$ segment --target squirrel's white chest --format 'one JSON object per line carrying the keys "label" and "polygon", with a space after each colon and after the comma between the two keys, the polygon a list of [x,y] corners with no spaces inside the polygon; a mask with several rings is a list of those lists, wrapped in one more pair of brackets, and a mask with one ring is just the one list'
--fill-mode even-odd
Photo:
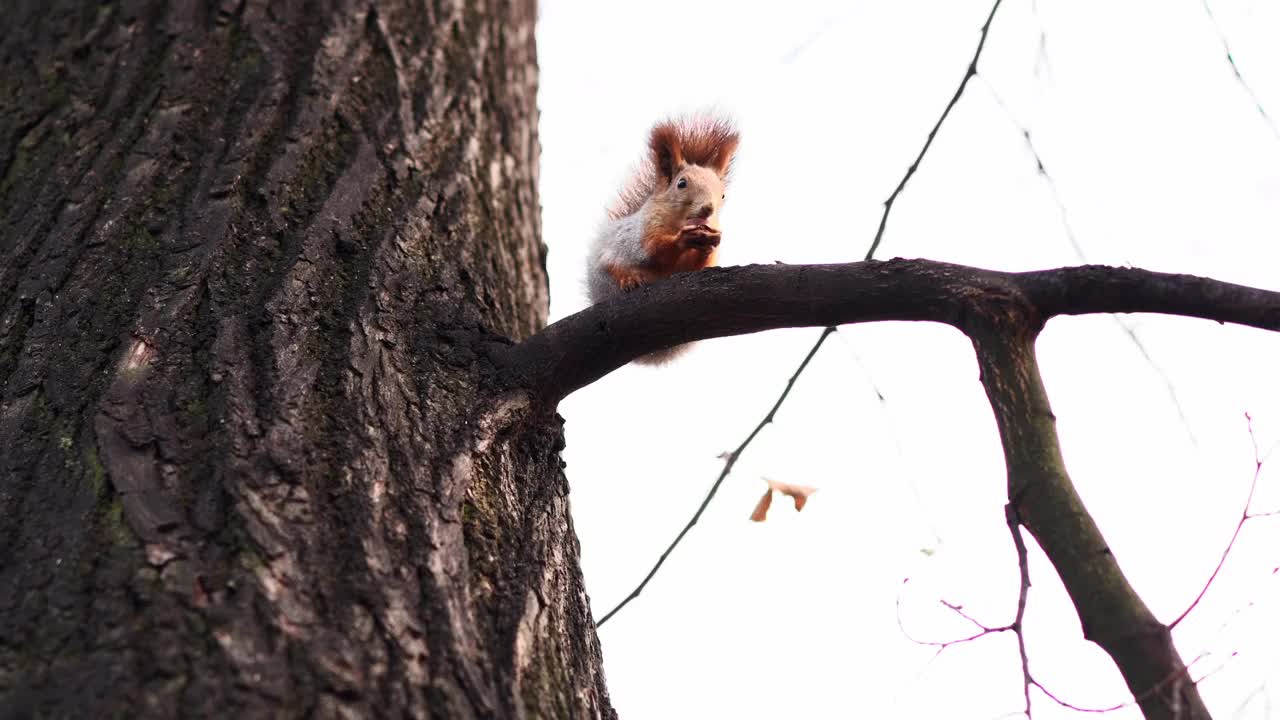
{"label": "squirrel's white chest", "polygon": [[587,292],[592,303],[598,302],[619,291],[616,284],[608,274],[606,267],[635,267],[643,265],[647,261],[642,242],[644,224],[642,220],[643,213],[638,212],[618,220],[604,223],[599,229],[593,241],[587,260]]}
{"label": "squirrel's white chest", "polygon": [[598,231],[591,259],[599,265],[609,264],[628,266],[636,266],[644,263],[646,259],[643,248],[642,240],[644,224],[642,218],[643,213],[636,213],[615,221],[606,223]]}

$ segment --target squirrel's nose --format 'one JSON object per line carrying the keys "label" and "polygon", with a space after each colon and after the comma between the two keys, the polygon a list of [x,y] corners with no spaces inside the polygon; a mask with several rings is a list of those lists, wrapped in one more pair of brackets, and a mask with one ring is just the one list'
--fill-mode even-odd
{"label": "squirrel's nose", "polygon": [[699,210],[699,215],[704,218],[710,217],[714,212],[714,205],[711,203],[705,203]]}

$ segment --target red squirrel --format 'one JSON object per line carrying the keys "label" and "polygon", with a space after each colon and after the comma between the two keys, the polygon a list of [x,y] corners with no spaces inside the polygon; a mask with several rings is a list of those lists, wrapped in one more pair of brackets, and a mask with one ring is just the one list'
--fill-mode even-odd
{"label": "red squirrel", "polygon": [[[595,238],[588,259],[588,293],[592,303],[600,302],[637,286],[681,272],[700,270],[715,265],[720,236],[719,212],[723,203],[730,165],[739,142],[738,133],[728,121],[714,116],[660,121],[650,132],[648,157],[624,186]],[[678,355],[689,346],[683,345],[643,356],[636,361],[645,364],[660,364]]]}

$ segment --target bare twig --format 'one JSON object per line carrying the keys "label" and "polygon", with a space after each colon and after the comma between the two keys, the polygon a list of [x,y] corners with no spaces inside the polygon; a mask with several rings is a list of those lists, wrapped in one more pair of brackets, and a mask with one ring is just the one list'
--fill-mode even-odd
{"label": "bare twig", "polygon": [[[849,340],[847,334],[838,334],[837,339],[843,342],[855,364],[859,367],[872,390],[875,394],[879,404],[879,410],[885,421],[885,426],[898,458],[902,457],[904,453],[896,422],[888,407],[888,399],[881,390],[867,365]],[[917,506],[924,516],[923,520],[933,538],[933,543],[929,550],[935,549],[943,543],[936,521],[926,511],[926,506],[916,478],[909,474],[906,478]]]}
{"label": "bare twig", "polygon": [[[1137,697],[1106,707],[1094,708],[1077,705],[1062,699],[1046,688],[1042,683],[1033,679],[1032,683],[1038,690],[1055,703],[1063,707],[1080,713],[1101,714],[1113,712],[1128,707],[1137,705],[1149,697],[1162,690],[1175,681],[1183,672],[1179,671],[1171,674],[1166,678],[1152,687],[1148,691]],[[1188,663],[1184,669],[1188,670],[1201,660],[1209,655],[1203,652]]]}
{"label": "bare twig", "polygon": [[[970,642],[992,634],[997,634],[1014,628],[1010,625],[996,627],[989,627],[965,613],[960,606],[952,604],[944,600],[938,601],[943,605],[967,620],[978,628],[978,632],[970,635],[943,641],[922,640],[915,637],[907,630],[903,621],[901,609],[903,593],[900,588],[895,604],[895,614],[900,633],[910,642],[924,646],[938,648],[931,660],[937,658],[944,651],[952,646]],[[903,580],[903,590],[910,579]]]}
{"label": "bare twig", "polygon": [[1137,700],[1128,700],[1111,706],[1100,708],[1093,708],[1076,705],[1062,699],[1054,694],[1038,681],[1032,680],[1032,684],[1042,693],[1051,700],[1062,707],[1078,712],[1083,713],[1099,714],[1113,712],[1137,704]]}
{"label": "bare twig", "polygon": [[983,75],[983,82],[994,102],[1004,113],[1006,117],[1023,138],[1025,147],[1035,163],[1037,172],[1044,181],[1058,210],[1061,224],[1068,241],[1071,246],[1078,261],[1087,264],[1088,259],[1077,238],[1069,218],[1067,209],[1053,176],[1049,173],[1037,148],[1032,139],[1030,128],[1020,121],[990,81]]}
{"label": "bare twig", "polygon": [[[848,351],[851,358],[861,371],[868,384],[876,396],[877,400],[881,407],[882,411],[887,411],[887,399],[877,383],[870,369],[864,361],[861,355],[850,341],[846,335],[838,335],[837,339],[842,342],[845,347]],[[895,442],[898,440],[895,435]]]}
{"label": "bare twig", "polygon": [[941,604],[980,629],[988,631],[999,630],[1006,630],[1011,628],[1011,626],[1007,626],[1000,628],[994,629],[982,623],[967,613],[960,605],[951,603],[945,600],[940,600]]}
{"label": "bare twig", "polygon": [[884,204],[884,208],[877,231],[864,259],[868,260],[872,259],[881,242],[892,206],[911,178],[915,174],[944,122],[963,94],[970,79],[977,74],[977,65],[984,47],[991,24],[1002,0],[996,0],[980,31],[980,39],[963,77],[952,97],[930,131],[917,156]]}
{"label": "bare twig", "polygon": [[[1065,202],[1052,175],[1048,170],[1033,140],[1030,129],[1019,120],[990,81],[983,76],[983,81],[995,103],[1001,108],[1010,122],[1022,136],[1026,148],[1035,163],[1038,174],[1043,180],[1058,211],[1063,231],[1079,262],[1088,264],[1089,260],[1074,231]],[[1111,317],[1163,383],[1169,398],[1192,445],[1199,445],[1198,440],[1187,417],[1174,384],[1166,371],[1157,363],[1132,327],[1117,315]]]}
{"label": "bare twig", "polygon": [[[962,95],[969,81],[977,72],[977,64],[983,50],[991,24],[1002,0],[995,0],[990,12],[981,28],[979,42],[957,89],[930,131],[918,154],[884,204],[884,209],[875,235],[865,255],[864,260],[871,260],[880,245],[893,204],[917,170],[942,125]],[[699,517],[732,467],[733,462],[728,462],[689,524],[676,538],[642,582],[626,599],[596,623],[599,627],[638,594]],[[768,417],[780,407],[792,385],[835,328],[829,325],[823,332],[792,376],[785,390],[777,400]],[[731,456],[735,463],[737,457],[753,440],[761,427],[757,427]]]}
{"label": "bare twig", "polygon": [[1014,503],[1010,502],[1005,508],[1007,525],[1012,537],[1017,555],[1020,577],[1019,594],[1015,617],[1012,627],[1016,635],[1023,674],[1025,712],[1026,718],[1031,719],[1031,705],[1030,688],[1034,681],[1030,671],[1023,625],[1030,584],[1028,552],[1020,531],[1021,522]]}
{"label": "bare twig", "polygon": [[1177,391],[1167,372],[1156,362],[1131,326],[1116,315],[1110,315],[1129,339],[1149,366],[1163,382],[1168,396],[1173,405],[1179,420],[1187,434],[1188,439],[1194,447],[1199,445],[1198,439],[1191,426],[1189,419],[1186,415]]}
{"label": "bare twig", "polygon": [[[1255,494],[1261,471],[1267,457],[1260,453],[1252,426],[1251,418],[1246,412],[1246,418],[1254,453],[1255,471],[1240,519],[1232,536],[1217,565],[1202,589],[1192,603],[1167,627],[1171,630],[1186,617],[1194,609],[1204,596],[1221,569],[1244,525],[1248,520],[1264,516],[1271,513],[1254,513],[1249,510],[1253,498]],[[1175,673],[1139,697],[1110,706],[1099,708],[1089,708],[1073,704],[1060,698],[1033,677],[1030,681],[1047,697],[1061,706],[1079,712],[1096,714],[1112,712],[1136,704],[1175,681],[1179,673]],[[1238,654],[1233,651],[1227,659],[1192,682],[1196,684],[1222,670]],[[1212,654],[1208,651],[1203,651],[1186,664],[1188,669]],[[1232,618],[1238,616],[1241,609],[1232,614]],[[1246,607],[1253,606],[1251,601]]]}
{"label": "bare twig", "polygon": [[1036,0],[1032,0],[1031,5],[1032,12],[1039,26],[1038,41],[1036,61],[1033,67],[1033,74],[1038,78],[1042,67],[1048,78],[1052,80],[1052,70],[1049,59],[1047,49],[1047,33],[1042,19],[1039,12],[1038,3]]}
{"label": "bare twig", "polygon": [[1015,506],[1011,503],[1005,506],[1006,520],[1014,541],[1020,572],[1020,587],[1015,619],[1009,624],[996,627],[988,626],[967,613],[962,606],[943,600],[938,601],[943,605],[979,629],[977,633],[948,641],[926,641],[917,639],[907,632],[901,616],[902,594],[900,590],[896,604],[897,621],[901,634],[913,643],[937,648],[933,660],[951,646],[973,641],[989,635],[1013,631],[1017,638],[1024,681],[1024,709],[1022,714],[1031,719],[1031,706],[1030,687],[1037,684],[1030,671],[1023,629],[1023,623],[1030,585],[1028,554],[1025,543],[1020,533],[1020,524]]}
{"label": "bare twig", "polygon": [[1254,452],[1255,471],[1244,504],[1240,518],[1217,564],[1202,589],[1186,609],[1173,621],[1168,625],[1171,630],[1187,617],[1203,598],[1218,575],[1226,561],[1247,521],[1260,515],[1250,513],[1251,504],[1256,491],[1264,460],[1260,453],[1252,426],[1252,417],[1246,412],[1247,425]]}
{"label": "bare twig", "polygon": [[1227,61],[1236,79],[1254,104],[1257,110],[1272,133],[1280,140],[1280,130],[1265,109],[1253,89],[1245,80],[1236,63],[1228,41],[1209,5],[1208,0],[1202,0],[1202,4],[1210,22],[1222,46]]}
{"label": "bare twig", "polygon": [[776,413],[791,391],[796,381],[828,337],[836,330],[832,327],[827,327],[823,331],[818,341],[806,356],[787,383],[783,391],[768,412],[739,446],[725,457],[725,465],[695,513],[687,524],[665,550],[646,576],[628,596],[596,623],[597,628],[601,626],[639,595],[683,538],[693,528],[744,451],[765,426],[773,422]]}
{"label": "bare twig", "polygon": [[1236,707],[1230,717],[1243,717],[1245,709],[1256,699],[1261,697],[1266,704],[1262,717],[1272,717],[1270,710],[1269,696],[1267,692],[1267,684],[1263,682],[1253,689]]}

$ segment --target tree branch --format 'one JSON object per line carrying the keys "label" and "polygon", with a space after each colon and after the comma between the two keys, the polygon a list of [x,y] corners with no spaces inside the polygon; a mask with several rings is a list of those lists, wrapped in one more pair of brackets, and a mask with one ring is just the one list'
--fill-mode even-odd
{"label": "tree branch", "polygon": [[1022,273],[1009,273],[925,260],[896,259],[825,265],[779,265],[714,268],[683,274],[638,288],[620,298],[597,304],[554,323],[520,344],[491,348],[496,363],[511,379],[549,405],[644,354],[685,342],[787,327],[824,326],[879,321],[929,321],[945,323],[969,333],[972,319],[991,310],[992,301],[1011,301],[1028,306],[1038,324],[1058,315],[1147,312],[1189,316],[1280,331],[1280,293],[1200,277],[1103,266],[1080,266]]}
{"label": "tree branch", "polygon": [[[1002,0],[996,0],[980,30],[979,42],[958,86],[928,134],[921,148],[883,205],[883,210],[875,235],[866,252],[864,259],[871,261],[880,245],[894,204],[910,180],[919,169],[941,128],[964,93],[970,79],[977,75],[977,65],[983,51],[991,25]],[[596,625],[602,625],[641,591],[688,531],[687,526],[662,555],[654,567],[634,591]],[[794,374],[769,414],[770,418],[785,400],[790,388],[825,341],[836,328],[829,326],[811,348],[804,361]],[[727,474],[727,467],[720,475],[694,516],[694,522],[699,517]],[[736,459],[751,443],[758,432],[757,427],[731,456]],[[883,397],[877,389],[877,394],[883,403]]]}
{"label": "tree branch", "polygon": [[[1172,641],[1170,629],[1159,622],[1123,574],[1102,533],[1089,514],[1067,474],[1056,433],[1056,422],[1038,368],[1033,345],[1040,320],[1034,307],[1014,302],[996,305],[997,312],[976,313],[966,330],[974,345],[982,381],[995,416],[1006,460],[1010,523],[1020,522],[1034,537],[1052,563],[1076,609],[1085,638],[1097,644],[1111,656],[1147,718],[1180,718],[1206,720],[1209,716]],[[1024,683],[1028,683],[1029,669],[1024,666]],[[1175,712],[1179,707],[1188,710],[1186,715]],[[1037,278],[1023,274],[1020,279]]]}
{"label": "tree branch", "polygon": [[[1033,344],[1048,318],[1066,314],[1156,312],[1280,330],[1280,293],[1198,277],[1101,266],[1084,266],[1020,273],[1008,273],[931,261],[896,259],[845,264],[716,268],[674,276],[562,319],[522,343],[492,348],[495,363],[508,373],[507,380],[530,391],[536,400],[552,408],[561,398],[635,358],[676,344],[784,327],[825,326],[885,320],[942,322],[960,329],[971,339],[1005,452],[1011,532],[1020,522],[1043,549],[1073,601],[1085,635],[1110,655],[1147,718],[1208,718],[1197,688],[1173,644],[1169,626],[1160,623],[1130,585],[1067,475],[1055,429],[1055,420],[1037,365]],[[1024,602],[1027,579],[1024,568],[1020,607]],[[1030,678],[1023,645],[1024,682]],[[1015,623],[1021,641],[1020,617]]]}

